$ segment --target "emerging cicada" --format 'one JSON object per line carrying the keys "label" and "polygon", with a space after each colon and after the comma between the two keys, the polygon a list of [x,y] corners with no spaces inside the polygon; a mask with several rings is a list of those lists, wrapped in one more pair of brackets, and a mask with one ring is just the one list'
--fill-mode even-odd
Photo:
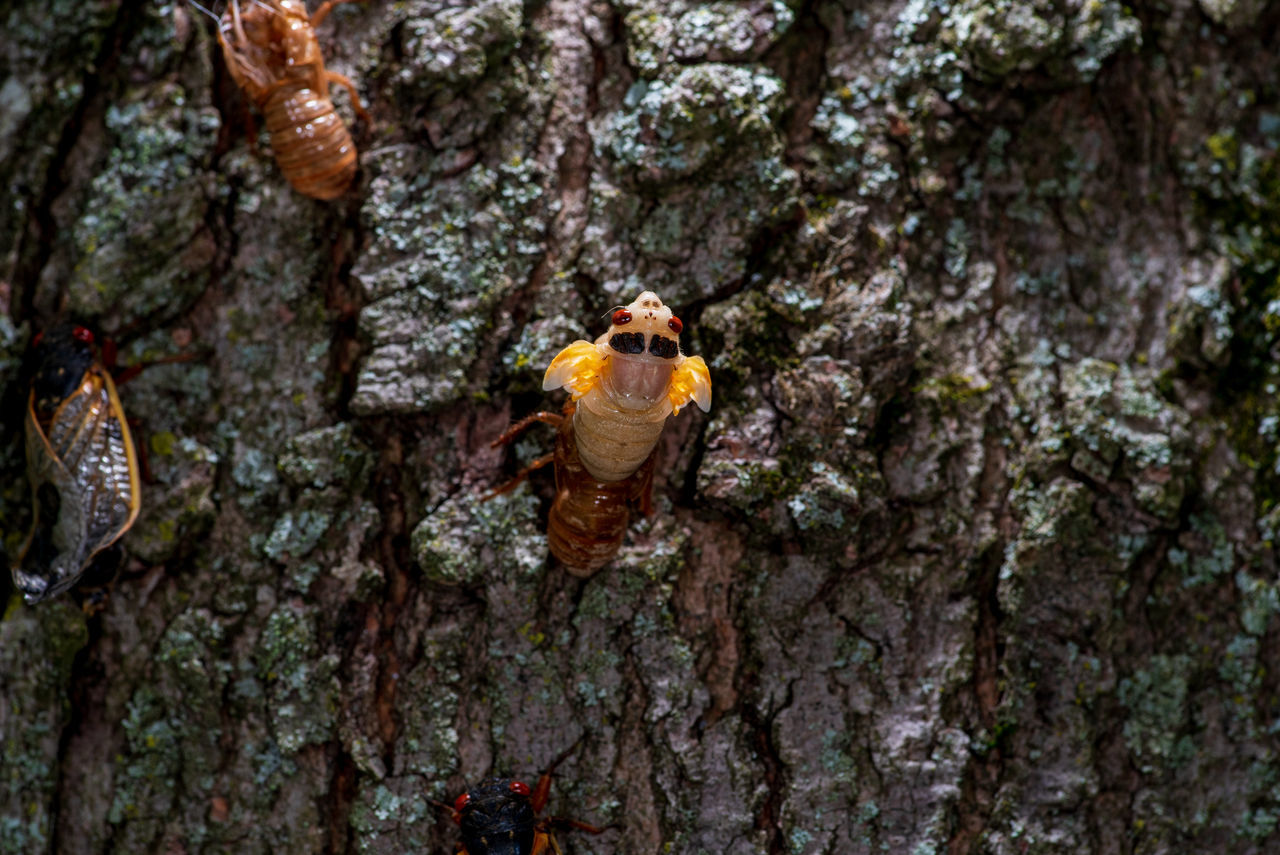
{"label": "emerging cicada", "polygon": [[559,855],[561,851],[552,830],[572,828],[595,834],[603,833],[604,829],[562,817],[537,818],[549,799],[552,772],[562,757],[558,759],[540,777],[535,789],[531,791],[527,784],[517,780],[501,778],[486,779],[457,798],[452,809],[453,819],[459,824],[462,838],[456,849],[456,855],[543,855],[550,851]]}
{"label": "emerging cicada", "polygon": [[134,444],[111,376],[94,356],[92,333],[83,327],[56,326],[36,338],[34,351],[35,370],[28,399],[25,424],[27,465],[33,493],[33,525],[11,574],[29,604],[60,594],[75,584],[99,553],[116,542],[132,525],[140,510],[140,477]]}
{"label": "emerging cicada", "polygon": [[683,356],[678,345],[682,324],[654,293],[646,290],[629,306],[614,312],[609,330],[594,342],[577,340],[556,355],[544,375],[543,390],[567,388],[572,394],[562,416],[545,412],[535,413],[514,426],[494,444],[509,442],[535,420],[558,427],[554,454],[540,459],[499,491],[511,488],[531,470],[555,460],[556,492],[547,527],[550,551],[572,572],[583,577],[606,565],[618,551],[633,507],[650,514],[655,447],[667,419],[693,400],[704,412],[709,410],[712,384],[703,358]]}
{"label": "emerging cicada", "polygon": [[230,75],[264,115],[274,154],[283,173],[297,191],[317,199],[332,200],[346,192],[356,173],[356,149],[346,125],[336,112],[328,91],[332,82],[347,88],[356,111],[368,120],[353,83],[342,74],[326,70],[315,30],[336,4],[347,0],[327,0],[309,18],[302,0],[255,0],[242,11],[238,0],[232,0],[219,23],[219,39]]}

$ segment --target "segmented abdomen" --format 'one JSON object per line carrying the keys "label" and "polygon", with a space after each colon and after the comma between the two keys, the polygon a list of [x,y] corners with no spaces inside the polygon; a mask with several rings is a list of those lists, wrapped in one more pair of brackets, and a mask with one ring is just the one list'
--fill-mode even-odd
{"label": "segmented abdomen", "polygon": [[575,419],[567,416],[558,432],[555,453],[556,496],[548,519],[548,544],[553,554],[572,571],[594,571],[608,564],[617,553],[629,522],[631,504],[645,504],[652,481],[654,455],[652,451],[629,476],[621,480],[601,481],[588,472],[579,453],[575,433]]}
{"label": "segmented abdomen", "polygon": [[300,193],[322,200],[334,199],[346,192],[356,173],[356,149],[346,125],[338,115],[328,95],[318,93],[304,82],[286,84],[273,92],[262,107],[274,155],[284,175]]}
{"label": "segmented abdomen", "polygon": [[658,441],[671,408],[665,400],[646,410],[629,410],[618,406],[598,385],[577,401],[574,414],[576,446],[585,465],[598,478],[605,482],[626,479],[649,458]]}

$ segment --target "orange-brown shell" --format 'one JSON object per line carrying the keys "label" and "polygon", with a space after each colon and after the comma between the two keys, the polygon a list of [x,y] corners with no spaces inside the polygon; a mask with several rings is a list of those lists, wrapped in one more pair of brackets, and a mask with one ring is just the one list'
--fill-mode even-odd
{"label": "orange-brown shell", "polygon": [[219,40],[230,75],[264,115],[275,158],[285,176],[298,192],[324,201],[336,198],[348,190],[357,170],[357,152],[347,127],[335,110],[329,94],[330,74],[326,70],[313,24],[300,0],[257,0],[243,8],[233,0],[220,21]]}
{"label": "orange-brown shell", "polygon": [[565,417],[558,430],[554,458],[556,494],[548,520],[548,545],[554,555],[575,575],[588,575],[608,564],[617,553],[630,520],[632,507],[649,514],[655,457],[654,451],[627,477],[621,480],[603,481],[593,476],[582,461],[575,436],[574,404],[566,405]]}

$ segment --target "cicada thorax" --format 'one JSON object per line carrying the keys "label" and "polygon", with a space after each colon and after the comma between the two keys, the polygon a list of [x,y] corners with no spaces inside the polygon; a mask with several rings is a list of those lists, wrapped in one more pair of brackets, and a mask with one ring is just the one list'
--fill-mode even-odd
{"label": "cicada thorax", "polygon": [[336,111],[328,91],[331,80],[349,87],[356,110],[364,110],[349,80],[326,70],[313,25],[333,4],[325,4],[313,19],[299,0],[258,0],[244,6],[233,0],[220,21],[219,39],[231,76],[264,115],[274,156],[284,175],[298,192],[324,201],[339,197],[349,188],[357,170],[357,152],[347,126]]}
{"label": "cicada thorax", "polygon": [[[622,407],[613,388],[614,372],[618,370],[619,360],[614,360],[605,366],[601,383],[578,399],[573,417],[576,447],[588,471],[601,481],[614,481],[628,478],[652,455],[672,408],[664,397],[646,408]],[[658,365],[658,370],[667,374],[664,382],[669,382],[671,367]]]}
{"label": "cicada thorax", "polygon": [[[583,411],[581,400],[576,410],[566,416],[558,432],[555,450],[556,495],[549,515],[547,535],[550,550],[572,573],[587,575],[607,565],[618,552],[627,528],[633,506],[648,512],[656,452],[652,442],[641,459],[620,478],[605,481],[591,472],[582,456],[583,443],[577,416]],[[589,416],[584,423],[593,424]]]}
{"label": "cicada thorax", "polygon": [[99,553],[116,542],[135,521],[140,507],[140,481],[135,449],[113,381],[107,371],[94,358],[81,328],[56,328],[49,331],[35,352],[36,369],[28,401],[25,423],[28,473],[33,493],[33,526],[13,573],[16,586],[32,604],[72,587]]}

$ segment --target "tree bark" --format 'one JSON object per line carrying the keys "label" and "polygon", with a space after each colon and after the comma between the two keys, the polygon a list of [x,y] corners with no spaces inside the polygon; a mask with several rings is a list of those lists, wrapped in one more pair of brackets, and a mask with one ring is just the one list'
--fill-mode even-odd
{"label": "tree bark", "polygon": [[[34,331],[71,317],[119,340],[125,365],[186,352],[193,360],[148,368],[120,391],[152,473],[104,608],[88,615],[72,597],[28,607],[0,581],[0,851],[20,853],[451,853],[459,835],[442,803],[493,773],[533,780],[562,751],[548,812],[608,828],[558,836],[565,853],[1266,853],[1279,848],[1280,588],[1272,543],[1279,526],[1280,13],[1257,0],[922,0],[867,4],[845,0],[381,0],[338,7],[318,31],[329,68],[353,78],[373,118],[354,126],[361,170],[351,194],[327,204],[296,194],[248,126],[210,21],[189,5],[15,0],[0,28],[0,470],[4,548],[14,556],[31,513],[22,455],[23,357]],[[541,391],[541,372],[561,346],[603,332],[606,311],[652,289],[684,320],[683,347],[712,366],[713,409],[672,418],[659,448],[654,515],[634,521],[616,561],[586,581],[558,567],[544,546],[551,471],[489,501],[485,493],[552,447],[552,431],[537,427],[509,449],[488,446],[514,419],[561,402]]]}

